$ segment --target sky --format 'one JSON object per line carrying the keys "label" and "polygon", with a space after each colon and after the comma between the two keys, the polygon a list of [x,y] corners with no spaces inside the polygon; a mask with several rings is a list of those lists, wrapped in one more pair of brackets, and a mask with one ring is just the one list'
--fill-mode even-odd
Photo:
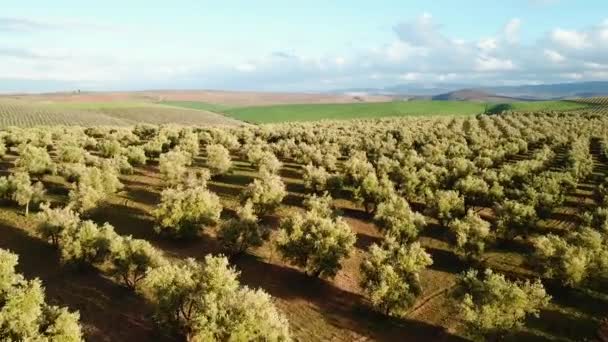
{"label": "sky", "polygon": [[2,0],[0,8],[0,92],[30,92],[75,90],[213,89],[277,91],[324,91],[336,89],[368,88],[407,84],[430,87],[445,84],[481,85],[509,85],[608,80],[608,0],[590,0],[432,1],[380,0],[371,1],[309,0],[304,2],[271,0],[245,1],[228,0],[218,1],[193,0],[147,1]]}

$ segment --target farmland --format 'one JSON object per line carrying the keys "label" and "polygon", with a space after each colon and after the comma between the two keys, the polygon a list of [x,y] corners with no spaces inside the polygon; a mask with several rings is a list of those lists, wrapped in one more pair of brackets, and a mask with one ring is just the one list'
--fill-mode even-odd
{"label": "farmland", "polygon": [[582,110],[593,107],[586,103],[578,103],[566,101],[551,101],[517,102],[506,104],[499,104],[470,101],[447,101],[411,100],[371,103],[325,104],[305,104],[235,107],[227,105],[217,105],[193,101],[179,101],[161,102],[168,105],[198,109],[215,111],[245,122],[258,123],[267,123],[297,121],[337,120],[392,117],[423,116],[463,116],[480,114],[486,112],[500,112],[507,110],[518,112],[543,111],[563,111]]}
{"label": "farmland", "polygon": [[[196,320],[214,317],[193,298],[194,316],[178,314],[176,319],[162,320],[168,301],[158,300],[167,281],[180,287],[179,278],[167,278],[174,266],[184,275],[202,265],[205,278],[218,276],[203,267],[212,267],[229,279],[232,266],[239,274],[235,291],[214,305],[247,315],[250,320],[229,319],[244,329],[260,323],[258,314],[274,318],[250,334],[266,334],[304,341],[383,341],[428,340],[452,341],[492,338],[525,341],[579,341],[593,338],[608,307],[608,270],[602,261],[608,250],[605,215],[608,168],[608,120],[595,114],[553,112],[471,116],[467,115],[310,122],[222,128],[136,125],[118,128],[63,126],[0,130],[2,199],[0,210],[1,247],[19,255],[18,271],[28,279],[41,278],[48,302],[79,313],[83,336],[88,340],[155,340],[180,341],[211,332],[216,340],[227,340],[231,330],[211,330],[215,325],[195,325]],[[485,310],[497,310],[495,317],[512,316],[516,320],[479,320],[462,308],[480,312],[476,296],[469,305],[460,294],[468,288],[463,271],[492,269],[499,276],[486,284],[506,284],[495,291],[517,288],[518,301],[501,302],[499,297],[487,297]],[[128,268],[128,273],[119,273],[130,243],[143,244],[148,268]],[[301,229],[316,236],[331,253],[324,254],[296,233]],[[184,296],[211,294],[204,300],[222,299],[211,289],[185,287]],[[229,299],[256,300],[257,314]],[[62,105],[61,109],[89,112],[90,105]],[[396,269],[397,283],[380,270]],[[480,272],[478,289],[468,294],[482,297]],[[259,288],[272,297],[268,302],[262,294],[249,290]],[[512,308],[529,314],[509,316]],[[386,287],[378,287],[373,279],[384,279]],[[224,270],[221,259],[232,265]],[[131,105],[116,104],[122,111]],[[207,259],[224,254],[230,258]]]}
{"label": "farmland", "polygon": [[239,124],[239,122],[219,114],[204,110],[199,110],[162,105],[150,102],[130,100],[120,101],[92,102],[70,102],[41,100],[0,98],[0,127],[15,126],[60,125],[73,125],[132,126],[138,123],[163,124],[202,125],[232,125]]}

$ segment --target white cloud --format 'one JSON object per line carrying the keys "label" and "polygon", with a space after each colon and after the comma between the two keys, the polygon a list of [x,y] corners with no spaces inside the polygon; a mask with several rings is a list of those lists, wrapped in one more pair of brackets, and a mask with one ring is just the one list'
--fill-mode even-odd
{"label": "white cloud", "polygon": [[511,44],[517,43],[519,40],[519,35],[521,27],[521,20],[518,18],[513,18],[506,24],[503,30],[503,33],[506,41]]}
{"label": "white cloud", "polygon": [[216,51],[217,58],[205,58],[201,56],[167,59],[125,54],[118,56],[112,50],[105,54],[69,46],[60,42],[28,49],[25,42],[22,46],[6,46],[0,42],[0,79],[74,81],[124,88],[129,84],[132,88],[155,87],[248,89],[277,90],[317,90],[343,88],[384,86],[403,82],[420,85],[431,85],[442,82],[478,85],[489,84],[509,84],[608,79],[608,20],[582,29],[556,28],[547,32],[536,40],[519,41],[522,21],[514,17],[502,27],[497,26],[494,35],[463,39],[450,35],[431,14],[425,13],[412,20],[402,22],[395,26],[393,39],[365,49],[338,49],[333,53],[300,53],[297,46],[281,46],[281,50],[268,50],[262,53],[243,56],[224,51]]}
{"label": "white cloud", "polygon": [[479,56],[476,60],[474,70],[479,72],[500,71],[506,71],[515,69],[515,66],[512,60],[508,59],[500,59],[495,57],[485,56]]}
{"label": "white cloud", "polygon": [[248,63],[243,63],[245,64],[240,64],[235,67],[236,69],[237,70],[243,72],[252,72],[256,70],[256,66],[252,64]]}
{"label": "white cloud", "polygon": [[580,80],[584,77],[582,73],[562,73],[561,76],[568,79],[575,80]]}
{"label": "white cloud", "polygon": [[413,72],[409,72],[398,76],[400,80],[409,81],[416,81],[421,79],[421,74]]}
{"label": "white cloud", "polygon": [[[480,40],[477,44],[478,48],[484,51],[488,51],[496,49],[498,46],[497,40],[494,38],[487,38]],[[462,45],[465,43],[463,42],[464,43],[460,45]]]}
{"label": "white cloud", "polygon": [[564,47],[574,49],[583,49],[589,46],[588,37],[587,33],[570,30],[572,31],[561,29],[562,28],[557,28],[552,31],[551,36],[552,40],[556,43]]}
{"label": "white cloud", "polygon": [[550,61],[553,63],[561,63],[565,61],[566,59],[565,57],[556,51],[549,49],[545,49],[544,52],[545,57]]}
{"label": "white cloud", "polygon": [[427,13],[422,14],[415,19],[416,20],[403,22],[395,26],[394,30],[397,34],[400,40],[414,46],[433,46],[441,43],[446,39],[439,33],[440,26],[435,23],[431,14]]}

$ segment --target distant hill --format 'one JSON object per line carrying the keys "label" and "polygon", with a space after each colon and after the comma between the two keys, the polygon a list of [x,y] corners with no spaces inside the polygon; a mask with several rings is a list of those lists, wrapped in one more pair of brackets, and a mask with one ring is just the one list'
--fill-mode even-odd
{"label": "distant hill", "polygon": [[432,100],[451,101],[469,101],[488,102],[492,102],[501,103],[510,102],[525,101],[526,99],[503,96],[488,93],[480,90],[472,89],[463,89],[433,96],[431,98]]}
{"label": "distant hill", "polygon": [[504,87],[483,87],[478,89],[505,96],[518,97],[531,97],[545,99],[549,99],[587,97],[608,96],[608,81],[598,81],[596,82],[588,82],[566,83],[555,84],[533,85],[512,86]]}
{"label": "distant hill", "polygon": [[[592,82],[581,82],[535,85],[505,86],[483,86],[471,84],[469,85],[444,83],[424,85],[410,84],[401,84],[378,88],[362,88],[357,90],[368,95],[389,95],[397,98],[404,97],[412,97],[463,100],[481,100],[481,98],[488,98],[490,102],[506,101],[500,97],[513,98],[519,100],[537,100],[560,99],[582,98],[604,96],[608,96],[608,81],[596,81]],[[355,89],[342,90],[331,92],[335,94],[345,94]],[[474,93],[486,93],[485,95]]]}

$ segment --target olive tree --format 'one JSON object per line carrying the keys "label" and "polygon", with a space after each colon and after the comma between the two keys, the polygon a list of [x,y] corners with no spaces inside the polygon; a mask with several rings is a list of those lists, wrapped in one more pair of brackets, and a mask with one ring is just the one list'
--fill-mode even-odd
{"label": "olive tree", "polygon": [[442,225],[447,226],[449,222],[457,218],[462,217],[465,213],[464,199],[457,191],[449,190],[441,190],[436,192],[432,201],[432,209],[435,215]]}
{"label": "olive tree", "polygon": [[356,151],[344,164],[344,172],[346,179],[349,184],[358,184],[363,181],[366,176],[371,173],[375,173],[373,165],[369,162],[364,151]]}
{"label": "olive tree", "polygon": [[276,173],[281,169],[282,164],[274,154],[270,151],[265,150],[259,145],[255,145],[247,151],[247,158],[250,163],[256,168],[260,171],[266,171],[270,173]]}
{"label": "olive tree", "polygon": [[287,192],[284,184],[279,176],[266,171],[262,171],[260,177],[248,185],[243,192],[243,200],[252,202],[255,213],[259,215],[265,215],[273,213],[280,205]]}
{"label": "olive tree", "polygon": [[379,204],[374,218],[380,228],[384,231],[386,235],[390,236],[403,243],[410,242],[417,238],[418,234],[426,226],[426,221],[423,215],[413,211],[410,207],[408,202],[403,198],[397,195],[392,195],[385,201]]}
{"label": "olive tree", "polygon": [[223,247],[232,255],[237,255],[246,252],[248,248],[260,246],[269,237],[269,229],[260,223],[254,212],[252,203],[248,201],[245,205],[237,210],[237,217],[226,221],[221,225],[218,234]]}
{"label": "olive tree", "polygon": [[16,273],[15,269],[18,263],[18,256],[6,250],[0,249],[0,327],[0,340],[7,341],[48,341],[77,342],[84,341],[79,321],[80,317],[78,312],[69,312],[67,308],[50,305],[46,303],[44,289],[39,279],[27,280],[20,274]]}
{"label": "olive tree", "polygon": [[566,286],[573,287],[596,281],[602,282],[608,279],[608,247],[607,240],[603,233],[591,228],[583,227],[562,237],[551,234],[535,237],[532,242],[535,248],[533,256],[533,263],[538,267],[545,277],[559,280]]}
{"label": "olive tree", "polygon": [[509,281],[503,275],[487,269],[481,277],[476,270],[469,270],[460,277],[457,288],[453,293],[458,306],[461,317],[465,323],[471,336],[482,339],[495,336],[521,326],[527,316],[538,316],[541,309],[548,305],[551,297],[547,294],[539,279],[533,282],[528,280],[524,281]]}
{"label": "olive tree", "polygon": [[368,174],[354,190],[354,197],[357,202],[363,204],[366,213],[374,213],[377,205],[392,196],[395,192],[393,183],[389,179],[385,177],[378,179],[375,173],[373,172]]}
{"label": "olive tree", "polygon": [[156,305],[156,316],[160,323],[177,330],[185,336],[187,341],[257,341],[284,342],[291,341],[288,322],[272,303],[270,296],[260,290],[251,290],[245,287],[241,287],[237,279],[238,273],[234,268],[230,267],[226,258],[207,255],[203,263],[198,263],[192,259],[188,259],[181,263],[170,263],[151,270],[143,282],[144,291]]}
{"label": "olive tree", "polygon": [[81,221],[78,226],[61,240],[59,244],[62,262],[74,264],[77,266],[84,266],[89,265],[102,264],[108,260],[111,256],[116,244],[121,243],[121,237],[114,232],[114,227],[107,223],[100,226],[92,221],[89,220],[85,221]]}
{"label": "olive tree", "polygon": [[295,213],[289,216],[281,222],[279,235],[277,241],[277,248],[285,259],[296,265],[305,269],[307,273],[316,277],[326,277],[333,278],[341,268],[341,260],[349,255],[357,238],[348,225],[343,219],[328,217],[315,210],[305,214]]}
{"label": "olive tree", "polygon": [[455,185],[455,188],[463,195],[466,208],[473,204],[478,205],[484,205],[488,203],[489,195],[490,191],[490,187],[483,178],[477,176],[469,175],[465,177],[458,180]]}
{"label": "olive tree", "polygon": [[312,164],[309,164],[304,167],[303,178],[305,188],[315,193],[320,193],[327,190],[327,183],[330,175],[324,167],[317,167]]}
{"label": "olive tree", "polygon": [[128,162],[133,166],[141,166],[146,164],[147,160],[147,156],[146,156],[144,148],[140,146],[129,146],[124,150],[124,154],[127,158]]}
{"label": "olive tree", "polygon": [[413,304],[422,291],[421,283],[419,277],[420,272],[433,263],[431,257],[417,241],[411,244],[402,244],[393,239],[389,238],[380,246],[374,244],[370,247],[368,255],[361,264],[361,280],[360,284],[366,296],[375,308],[387,315],[398,316],[404,315],[409,307]]}
{"label": "olive tree", "polygon": [[59,161],[66,163],[83,163],[88,152],[81,147],[77,145],[73,144],[60,144],[57,148],[57,156]]}
{"label": "olive tree", "polygon": [[195,236],[206,226],[215,225],[219,220],[222,209],[219,197],[205,188],[199,187],[185,189],[179,188],[176,189],[172,188],[165,189],[161,194],[161,203],[151,212],[156,221],[155,229],[157,233],[163,233],[175,238],[190,238]]}
{"label": "olive tree", "polygon": [[98,149],[102,157],[107,158],[111,158],[119,155],[122,151],[122,146],[118,140],[114,139],[104,139],[98,143]]}
{"label": "olive tree", "polygon": [[176,186],[180,184],[184,177],[187,172],[187,167],[190,163],[190,156],[186,152],[178,151],[170,151],[160,155],[159,160],[159,170],[163,179],[167,185],[172,186]]}
{"label": "olive tree", "polygon": [[207,164],[213,174],[218,175],[225,174],[231,169],[232,163],[229,150],[223,146],[219,144],[214,144],[212,145],[207,145],[206,148],[207,160]]}
{"label": "olive tree", "polygon": [[101,168],[95,167],[87,167],[80,175],[78,181],[68,194],[71,207],[78,212],[83,213],[95,208],[99,203],[107,197],[123,188],[123,186],[119,179],[116,169],[109,164],[104,163]]}
{"label": "olive tree", "polygon": [[133,239],[130,235],[123,238],[113,246],[111,253],[111,274],[122,282],[126,286],[134,290],[139,282],[143,280],[148,270],[160,267],[166,263],[162,253],[153,247],[150,243],[145,240],[139,239]]}
{"label": "olive tree", "polygon": [[456,219],[449,224],[448,227],[453,236],[456,243],[456,249],[458,253],[467,258],[474,259],[480,257],[483,253],[487,243],[491,239],[490,227],[490,223],[482,219],[478,214],[471,210],[469,210],[464,218],[460,219]]}
{"label": "olive tree", "polygon": [[40,203],[43,199],[45,192],[43,185],[40,181],[32,184],[28,173],[20,171],[8,176],[8,184],[10,191],[12,200],[25,207],[25,215],[28,216],[29,214],[30,203]]}
{"label": "olive tree", "polygon": [[52,160],[46,149],[27,144],[19,152],[19,157],[15,163],[16,167],[34,176],[38,177],[44,174],[55,172],[55,165]]}
{"label": "olive tree", "polygon": [[534,228],[538,219],[536,211],[533,206],[525,204],[512,200],[505,200],[504,202],[496,206],[495,210],[496,214],[496,223],[498,236],[508,239],[512,239],[518,236],[528,237],[530,229]]}
{"label": "olive tree", "polygon": [[40,237],[47,241],[50,241],[53,246],[58,247],[61,241],[65,236],[66,234],[70,234],[77,228],[81,221],[79,215],[69,207],[59,208],[52,209],[48,203],[41,205],[42,211],[36,216],[40,222],[37,228],[37,232]]}

